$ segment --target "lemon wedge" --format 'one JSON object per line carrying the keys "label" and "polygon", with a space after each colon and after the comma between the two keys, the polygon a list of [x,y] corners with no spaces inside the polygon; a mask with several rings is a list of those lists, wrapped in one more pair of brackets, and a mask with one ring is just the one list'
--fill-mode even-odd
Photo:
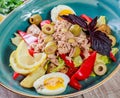
{"label": "lemon wedge", "polygon": [[14,71],[24,75],[26,75],[30,73],[35,70],[35,68],[33,69],[28,69],[30,70],[22,68],[17,64],[16,59],[16,51],[13,51],[10,56],[10,64],[12,68]]}
{"label": "lemon wedge", "polygon": [[23,41],[21,41],[17,48],[16,53],[16,60],[19,66],[23,68],[28,69],[37,68],[45,62],[46,60],[47,55],[44,53],[35,53],[33,58],[32,56],[31,56],[28,51],[28,47],[26,43]]}

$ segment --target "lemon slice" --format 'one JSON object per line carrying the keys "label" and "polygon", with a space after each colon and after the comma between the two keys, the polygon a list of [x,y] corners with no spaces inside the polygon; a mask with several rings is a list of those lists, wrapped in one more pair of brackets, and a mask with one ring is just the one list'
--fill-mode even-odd
{"label": "lemon slice", "polygon": [[45,53],[35,53],[33,58],[30,54],[29,55],[27,44],[23,41],[21,41],[17,48],[16,53],[16,59],[17,63],[21,66],[20,67],[27,69],[31,69],[37,67],[38,67],[43,64],[46,60],[46,56],[47,57]]}
{"label": "lemon slice", "polygon": [[6,17],[1,14],[0,15],[0,24],[4,19]]}
{"label": "lemon slice", "polygon": [[16,51],[13,51],[10,56],[10,64],[14,71],[24,75],[26,75],[30,73],[35,70],[35,68],[33,69],[29,69],[29,70],[19,67],[19,66],[16,61]]}

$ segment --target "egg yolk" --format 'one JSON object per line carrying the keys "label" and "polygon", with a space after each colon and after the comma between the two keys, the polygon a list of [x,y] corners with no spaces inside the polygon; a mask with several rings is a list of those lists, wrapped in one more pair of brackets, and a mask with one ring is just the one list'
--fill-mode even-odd
{"label": "egg yolk", "polygon": [[73,11],[66,9],[65,10],[61,10],[58,15],[57,19],[59,20],[63,20],[61,19],[63,18],[59,17],[63,15],[74,14]]}
{"label": "egg yolk", "polygon": [[49,78],[45,80],[44,81],[44,85],[47,89],[52,90],[54,90],[64,87],[64,80],[60,77],[52,77],[50,78]]}

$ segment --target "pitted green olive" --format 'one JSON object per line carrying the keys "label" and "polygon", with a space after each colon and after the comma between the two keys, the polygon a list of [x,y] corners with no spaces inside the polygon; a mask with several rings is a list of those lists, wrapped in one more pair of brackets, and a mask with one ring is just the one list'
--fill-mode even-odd
{"label": "pitted green olive", "polygon": [[94,73],[99,76],[100,76],[104,75],[107,71],[107,66],[103,63],[99,63],[95,65],[94,68]]}
{"label": "pitted green olive", "polygon": [[46,45],[45,49],[45,53],[50,54],[56,53],[54,52],[57,50],[57,46],[55,42],[51,41],[52,42],[48,42]]}
{"label": "pitted green olive", "polygon": [[34,14],[36,15],[32,15],[29,19],[30,23],[33,24],[39,25],[42,20],[42,17],[38,14]]}
{"label": "pitted green olive", "polygon": [[43,33],[47,34],[51,34],[54,33],[54,26],[50,24],[46,24],[42,26],[42,29]]}
{"label": "pitted green olive", "polygon": [[75,36],[79,36],[82,29],[81,28],[79,25],[75,24],[74,26],[73,24],[70,28],[70,32]]}

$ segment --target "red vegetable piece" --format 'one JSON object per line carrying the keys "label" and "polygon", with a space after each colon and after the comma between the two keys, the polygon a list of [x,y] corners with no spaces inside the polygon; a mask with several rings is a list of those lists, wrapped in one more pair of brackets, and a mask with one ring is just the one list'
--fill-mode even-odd
{"label": "red vegetable piece", "polygon": [[15,80],[19,77],[20,74],[16,72],[14,72],[13,77],[14,81]]}
{"label": "red vegetable piece", "polygon": [[73,61],[71,61],[66,58],[66,54],[60,54],[60,57],[64,60],[65,64],[70,68],[74,68],[73,69],[75,68]]}
{"label": "red vegetable piece", "polygon": [[20,35],[25,42],[30,46],[30,44],[34,42],[38,42],[38,38],[30,34],[28,34],[25,32],[18,30],[19,35]]}
{"label": "red vegetable piece", "polygon": [[80,85],[78,81],[80,80],[84,80],[89,77],[91,73],[94,66],[94,64],[96,57],[96,51],[95,51],[85,60],[84,61],[81,66],[78,70],[79,71],[75,72],[75,75],[74,73],[70,80],[69,85],[74,88],[78,90],[80,90],[81,86],[82,88],[81,83]]}
{"label": "red vegetable piece", "polygon": [[80,90],[82,86],[74,77],[71,77],[69,84],[69,85],[75,89]]}
{"label": "red vegetable piece", "polygon": [[74,73],[77,72],[78,68],[74,68],[73,70],[73,68],[69,68],[66,74],[71,78]]}
{"label": "red vegetable piece", "polygon": [[77,68],[76,68],[73,62],[73,61],[68,60],[66,56],[66,54],[60,54],[60,57],[64,60],[65,64],[69,67],[68,72],[66,74],[70,77],[79,69]]}
{"label": "red vegetable piece", "polygon": [[78,70],[73,76],[74,77],[78,80],[83,80],[87,79],[90,75],[93,69],[96,58],[96,51],[94,51],[87,59],[82,62],[84,63],[82,63],[80,68]]}
{"label": "red vegetable piece", "polygon": [[49,20],[45,20],[41,22],[40,25],[41,27],[46,24],[50,24],[52,22]]}
{"label": "red vegetable piece", "polygon": [[84,14],[83,14],[79,17],[81,17],[90,23],[92,20],[93,19],[88,16]]}
{"label": "red vegetable piece", "polygon": [[29,54],[33,57],[34,55],[34,49],[30,48],[31,49],[28,49]]}
{"label": "red vegetable piece", "polygon": [[110,57],[115,63],[116,61],[116,59],[112,52],[110,52]]}

